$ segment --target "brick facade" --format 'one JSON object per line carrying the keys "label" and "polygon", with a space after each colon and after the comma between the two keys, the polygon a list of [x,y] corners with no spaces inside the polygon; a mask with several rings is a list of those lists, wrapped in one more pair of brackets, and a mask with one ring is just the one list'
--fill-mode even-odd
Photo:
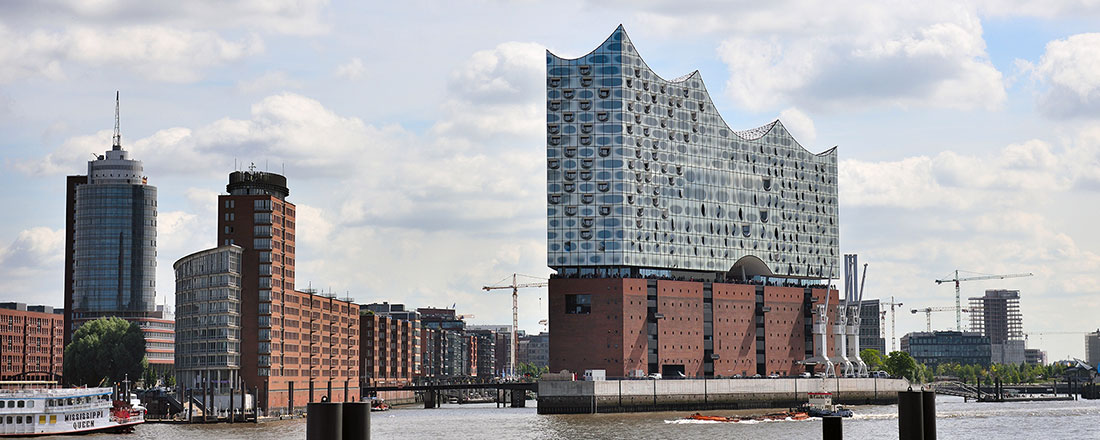
{"label": "brick facade", "polygon": [[[798,362],[812,355],[812,340],[809,336],[812,302],[824,299],[825,289],[629,278],[553,278],[550,283],[549,303],[550,347],[550,370],[556,372],[564,369],[581,374],[587,369],[605,369],[609,378],[654,373],[700,377],[766,374],[793,375],[806,370]],[[830,304],[836,304],[839,293],[832,289]],[[835,319],[835,307],[830,307],[830,320]],[[577,299],[576,295],[588,295],[590,299]],[[589,304],[587,309],[576,301]]]}

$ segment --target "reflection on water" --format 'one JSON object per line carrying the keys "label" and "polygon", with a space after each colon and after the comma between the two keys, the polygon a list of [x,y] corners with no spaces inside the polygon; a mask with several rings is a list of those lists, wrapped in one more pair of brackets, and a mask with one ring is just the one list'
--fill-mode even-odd
{"label": "reflection on water", "polygon": [[[494,404],[446,405],[441,409],[400,408],[372,415],[372,439],[474,438],[521,439],[646,439],[663,438],[728,439],[732,438],[785,440],[821,438],[820,421],[782,421],[755,423],[686,422],[681,420],[688,412],[579,415],[537,415],[533,401],[528,401],[529,408],[496,408]],[[940,439],[985,440],[1008,438],[1099,438],[1095,426],[1100,419],[1100,401],[997,403],[963,403],[960,398],[940,397],[937,404],[937,426]],[[217,425],[163,425],[149,424],[139,427],[134,434],[116,437],[127,439],[196,440],[200,439],[261,440],[267,439],[288,440],[305,439],[305,421],[297,420],[257,424]],[[851,439],[897,439],[896,406],[855,406],[856,417],[844,420],[845,437]],[[715,415],[743,415],[754,411],[719,411],[706,412]],[[117,438],[105,434],[80,437],[96,439]]]}

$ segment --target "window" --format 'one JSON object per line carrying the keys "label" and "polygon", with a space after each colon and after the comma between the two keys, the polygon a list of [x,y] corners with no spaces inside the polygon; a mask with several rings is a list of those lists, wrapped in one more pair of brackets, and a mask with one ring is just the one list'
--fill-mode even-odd
{"label": "window", "polygon": [[272,211],[272,204],[270,199],[261,199],[259,200],[254,200],[254,211]]}
{"label": "window", "polygon": [[570,294],[566,295],[566,314],[589,314],[591,310],[591,294]]}

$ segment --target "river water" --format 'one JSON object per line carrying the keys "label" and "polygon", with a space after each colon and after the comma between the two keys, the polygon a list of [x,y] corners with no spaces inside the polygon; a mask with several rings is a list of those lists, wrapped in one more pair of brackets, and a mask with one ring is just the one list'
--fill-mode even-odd
{"label": "river water", "polygon": [[[446,405],[439,409],[403,408],[372,414],[372,439],[694,439],[765,439],[784,440],[821,438],[821,420],[732,423],[690,421],[681,419],[690,412],[581,415],[537,415],[533,401],[528,401],[529,408],[496,408],[494,404]],[[964,403],[961,398],[941,396],[937,399],[937,437],[944,440],[1051,439],[1100,439],[1100,400],[1006,403]],[[305,420],[295,420],[260,424],[182,425],[150,424],[139,426],[133,435],[93,435],[81,438],[102,438],[180,440],[216,439],[262,440],[266,439],[293,440],[305,438]],[[898,439],[897,410],[895,406],[853,406],[856,416],[843,422],[845,439]],[[758,414],[766,410],[726,411],[706,411],[707,415]]]}

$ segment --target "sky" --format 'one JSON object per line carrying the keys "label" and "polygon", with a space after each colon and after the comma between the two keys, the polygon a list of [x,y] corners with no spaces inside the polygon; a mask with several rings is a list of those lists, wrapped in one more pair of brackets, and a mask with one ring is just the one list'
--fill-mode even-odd
{"label": "sky", "polygon": [[[1045,349],[1052,360],[1084,356],[1084,333],[1100,327],[1100,141],[1100,3],[1091,0],[1003,1],[653,1],[639,0],[329,2],[324,0],[162,1],[136,0],[42,0],[0,2],[0,183],[0,291],[0,301],[63,305],[65,175],[85,173],[87,160],[111,147],[115,90],[120,91],[122,144],[144,167],[159,196],[157,296],[160,303],[174,303],[172,264],[181,257],[216,245],[216,196],[224,192],[229,172],[249,166],[286,175],[298,213],[296,282],[366,302],[390,301],[418,307],[454,305],[475,324],[509,324],[510,301],[507,290],[481,291],[515,273],[546,278],[545,163],[545,49],[564,57],[585,55],[622,23],[648,65],[666,79],[699,70],[723,118],[735,129],[750,129],[778,119],[813,153],[838,146],[841,250],[869,264],[864,298],[891,298],[904,304],[897,315],[897,334],[925,329],[925,317],[909,309],[954,305],[954,287],[933,283],[959,269],[971,274],[1034,273],[1033,277],[962,283],[963,302],[987,289],[1019,289],[1029,347]],[[520,329],[537,333],[546,314],[546,289],[520,290]],[[933,313],[934,329],[954,328],[954,313]]]}

